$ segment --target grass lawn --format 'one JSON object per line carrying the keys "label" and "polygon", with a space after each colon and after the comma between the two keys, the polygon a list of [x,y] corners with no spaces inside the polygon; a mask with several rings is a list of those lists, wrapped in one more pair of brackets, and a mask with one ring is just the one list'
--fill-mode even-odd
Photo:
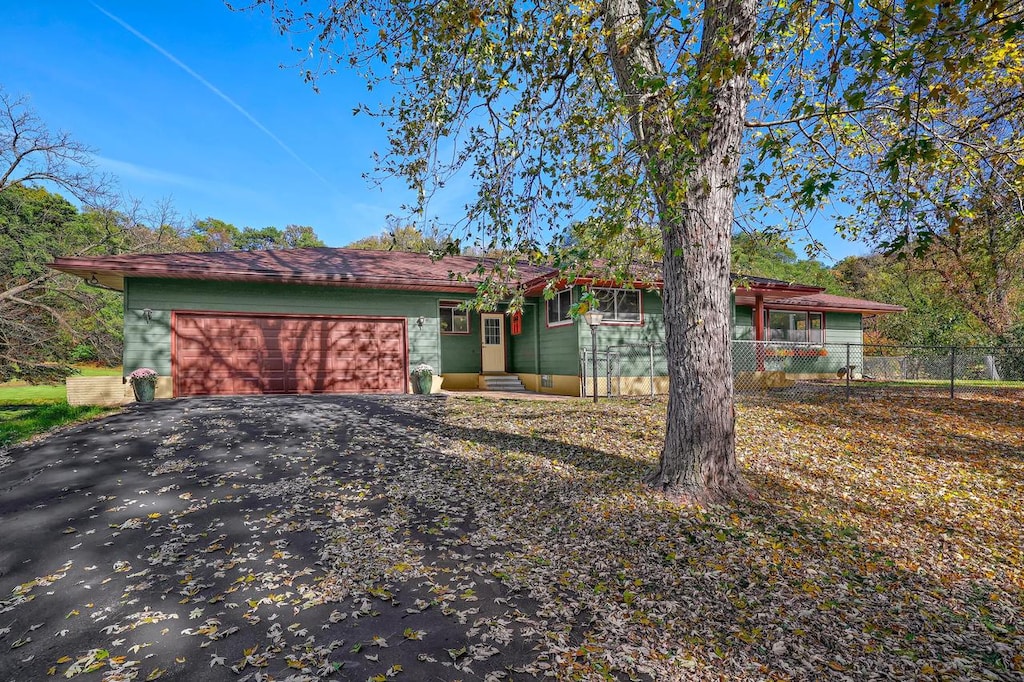
{"label": "grass lawn", "polygon": [[[912,379],[893,381],[870,379],[857,379],[850,383],[859,388],[866,386],[876,388],[899,387],[903,386],[949,388],[949,380],[927,379]],[[1024,381],[999,381],[979,379],[963,379],[957,378],[954,383],[955,389],[970,388],[1024,390]]]}
{"label": "grass lawn", "polygon": [[[33,385],[18,381],[0,384],[0,447],[26,439],[36,434],[74,422],[113,411],[109,408],[87,406],[69,406],[66,401],[66,387],[64,383],[55,384]],[[82,376],[120,376],[122,371],[120,367],[115,368],[83,366],[79,368]]]}
{"label": "grass lawn", "polygon": [[550,664],[558,679],[621,679],[640,674],[656,680],[695,679],[790,680],[847,679],[1022,679],[1024,662],[1024,399],[1020,394],[957,399],[897,396],[877,401],[770,402],[737,407],[738,455],[757,497],[714,508],[680,507],[640,483],[658,457],[664,426],[664,403],[656,401],[539,403],[448,398],[447,436],[436,444],[459,459],[485,512],[477,515],[481,533],[511,546],[494,571],[504,582],[521,586],[546,607],[548,636],[559,655]]}
{"label": "grass lawn", "polygon": [[34,435],[68,424],[115,411],[114,408],[94,406],[70,406],[65,401],[48,404],[32,404],[24,405],[0,404],[0,447],[24,440]]}
{"label": "grass lawn", "polygon": [[[32,385],[22,381],[13,381],[5,383],[0,383],[0,408],[5,405],[51,404],[66,401],[66,383]],[[78,366],[80,374],[74,376],[122,376],[122,367],[106,367]]]}

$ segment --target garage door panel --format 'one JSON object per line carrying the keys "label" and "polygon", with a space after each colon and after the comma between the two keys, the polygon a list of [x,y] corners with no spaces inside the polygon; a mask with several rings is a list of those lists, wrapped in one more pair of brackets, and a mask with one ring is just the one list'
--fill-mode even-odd
{"label": "garage door panel", "polygon": [[401,339],[383,339],[378,344],[379,352],[389,353],[399,355],[404,352],[404,344]]}
{"label": "garage door panel", "polygon": [[176,313],[174,329],[174,371],[176,395],[216,395],[264,393],[311,393],[404,392],[406,387],[405,324],[400,320],[364,318],[302,318],[268,315],[241,315],[210,313]]}

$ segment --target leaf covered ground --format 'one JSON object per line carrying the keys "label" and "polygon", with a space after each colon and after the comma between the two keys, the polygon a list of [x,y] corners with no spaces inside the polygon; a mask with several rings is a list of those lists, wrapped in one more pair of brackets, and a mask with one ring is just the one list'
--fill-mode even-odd
{"label": "leaf covered ground", "polygon": [[986,679],[1019,679],[1024,673],[1024,634],[1021,617],[1024,567],[1024,395],[959,399],[895,396],[883,400],[740,404],[737,414],[738,452],[747,476],[759,494],[757,501],[704,510],[673,506],[637,483],[657,458],[663,426],[663,403],[608,402],[597,409],[582,403],[453,404],[450,420],[462,430],[476,426],[479,437],[455,441],[462,456],[480,458],[484,495],[502,503],[506,521],[529,544],[509,572],[528,582],[535,598],[588,621],[584,643],[560,652],[563,674],[587,677],[604,665],[661,679],[720,675],[735,679]]}
{"label": "leaf covered ground", "polygon": [[0,522],[7,539],[0,549],[0,679],[173,679],[304,680],[639,679],[653,680],[1018,679],[1023,675],[1024,396],[966,399],[894,397],[885,400],[746,403],[737,408],[739,458],[759,498],[714,508],[681,507],[646,489],[640,481],[656,460],[663,428],[663,402],[532,402],[471,399],[250,399],[159,403],[67,432],[54,441],[10,452],[15,462],[0,470]]}

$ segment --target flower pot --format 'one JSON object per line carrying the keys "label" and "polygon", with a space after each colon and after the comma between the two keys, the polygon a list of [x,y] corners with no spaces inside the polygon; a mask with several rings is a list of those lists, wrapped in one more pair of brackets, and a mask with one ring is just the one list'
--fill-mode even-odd
{"label": "flower pot", "polygon": [[413,384],[414,392],[418,394],[430,394],[431,392],[433,381],[433,374],[423,374],[413,378]]}
{"label": "flower pot", "polygon": [[142,402],[149,402],[154,400],[155,396],[155,390],[156,386],[155,382],[149,381],[137,381],[132,383],[132,387],[137,401]]}

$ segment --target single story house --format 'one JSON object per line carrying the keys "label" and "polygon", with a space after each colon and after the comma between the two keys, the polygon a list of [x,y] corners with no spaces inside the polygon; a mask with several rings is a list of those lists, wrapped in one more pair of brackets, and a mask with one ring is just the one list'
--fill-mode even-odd
{"label": "single story house", "polygon": [[[651,358],[642,368],[618,367],[624,375],[664,374],[662,304],[659,282],[643,287],[608,287],[584,278],[568,284],[547,301],[543,296],[544,286],[558,275],[553,269],[522,264],[516,274],[527,295],[522,313],[513,315],[501,308],[488,312],[465,310],[460,304],[473,297],[482,276],[472,274],[482,259],[455,255],[436,262],[424,254],[330,248],[286,250],[151,254],[58,258],[51,267],[81,277],[90,283],[124,292],[124,372],[147,366],[165,377],[157,396],[231,395],[261,393],[377,393],[410,391],[409,371],[421,363],[430,365],[449,389],[486,388],[491,377],[516,377],[527,390],[580,396],[582,387],[581,356],[591,347],[591,329],[568,312],[584,286],[593,287],[605,319],[598,333],[599,350],[646,345]],[[860,343],[863,316],[900,311],[901,307],[825,294],[819,288],[754,277],[737,279],[734,297],[735,339],[813,344]],[[763,369],[763,353],[748,370]]]}

